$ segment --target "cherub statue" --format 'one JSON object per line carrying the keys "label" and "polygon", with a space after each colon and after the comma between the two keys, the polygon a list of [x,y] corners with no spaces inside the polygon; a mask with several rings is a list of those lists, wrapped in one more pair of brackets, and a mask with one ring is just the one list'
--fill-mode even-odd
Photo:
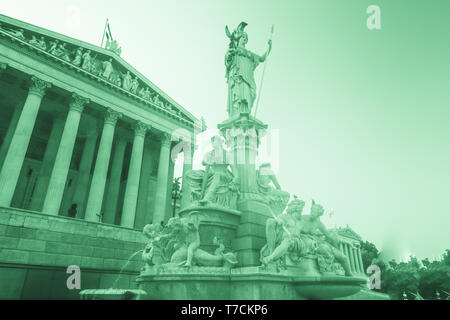
{"label": "cherub statue", "polygon": [[147,237],[149,241],[146,246],[143,252],[142,257],[145,262],[149,265],[159,265],[163,264],[168,260],[165,250],[167,246],[168,240],[168,236],[163,234],[163,226],[160,224],[149,224],[144,227],[143,233]]}
{"label": "cherub statue", "polygon": [[[200,246],[200,240],[199,227],[200,221],[199,212],[191,212],[188,218],[180,218],[181,224],[184,228],[183,230],[185,234],[186,242],[187,246],[187,255],[186,262],[183,266],[192,266],[192,262],[194,255],[196,251]],[[170,227],[170,220],[169,225]]]}

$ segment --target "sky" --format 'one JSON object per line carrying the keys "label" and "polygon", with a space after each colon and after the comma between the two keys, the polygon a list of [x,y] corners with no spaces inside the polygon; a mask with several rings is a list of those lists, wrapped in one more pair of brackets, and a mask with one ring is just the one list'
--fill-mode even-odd
{"label": "sky", "polygon": [[[261,55],[266,51],[271,25],[275,27],[272,52],[268,59],[257,117],[279,133],[279,165],[277,175],[282,188],[307,202],[305,212],[309,211],[312,198],[334,214],[322,217],[328,227],[348,225],[366,240],[371,241],[388,256],[400,260],[412,254],[420,258],[436,258],[450,247],[450,28],[450,1],[363,0],[223,1],[194,0],[190,1],[168,0],[164,1],[132,0],[128,1],[80,0],[16,0],[1,4],[0,13],[97,45],[101,43],[105,22],[109,18],[112,35],[122,45],[124,59],[198,118],[204,117],[209,128],[213,129],[226,118],[227,86],[225,78],[224,57],[228,44],[224,29],[227,24],[232,30],[242,21],[248,22],[249,49]],[[381,8],[381,30],[368,30],[366,23],[369,16],[365,11],[372,4]],[[255,77],[259,87],[263,65],[259,65]]]}

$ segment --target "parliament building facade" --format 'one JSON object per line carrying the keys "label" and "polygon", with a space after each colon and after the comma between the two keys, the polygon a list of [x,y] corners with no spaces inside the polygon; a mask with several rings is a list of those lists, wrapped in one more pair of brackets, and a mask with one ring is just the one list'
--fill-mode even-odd
{"label": "parliament building facade", "polygon": [[110,288],[115,282],[118,287],[135,288],[134,280],[141,266],[139,253],[128,262],[128,258],[145,246],[142,229],[146,224],[168,221],[172,212],[172,183],[175,163],[171,160],[171,149],[177,142],[172,140],[172,132],[180,129],[193,135],[198,120],[121,58],[117,53],[4,16],[0,15],[0,275],[0,299],[78,299],[79,290],[67,288],[67,268],[73,265],[81,268],[81,289],[98,288]]}

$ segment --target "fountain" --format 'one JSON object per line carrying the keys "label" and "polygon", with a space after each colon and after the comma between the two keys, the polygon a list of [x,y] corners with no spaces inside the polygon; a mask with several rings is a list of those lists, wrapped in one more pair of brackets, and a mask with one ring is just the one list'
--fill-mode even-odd
{"label": "fountain", "polygon": [[[250,300],[264,299],[269,300],[331,299],[346,297],[359,292],[366,279],[363,275],[356,276],[350,268],[349,259],[339,248],[344,240],[325,227],[320,220],[325,209],[314,201],[309,215],[302,215],[305,202],[295,197],[290,203],[291,194],[282,190],[269,163],[256,165],[261,139],[267,132],[268,126],[251,114],[256,94],[254,71],[258,65],[266,60],[272,48],[271,39],[267,52],[260,56],[246,49],[248,37],[244,29],[247,24],[243,22],[232,33],[226,28],[230,43],[225,59],[228,84],[228,119],[218,125],[221,135],[211,138],[213,149],[204,156],[203,163],[205,170],[193,170],[185,173],[182,183],[189,183],[191,202],[179,211],[179,216],[172,218],[164,225],[158,224],[145,226],[144,234],[149,240],[141,256],[145,264],[136,280],[141,291],[117,292],[116,298],[135,297],[142,299],[185,300],[208,299],[231,300],[235,299]],[[115,288],[99,293],[83,292],[82,297],[113,297]]]}
{"label": "fountain", "polygon": [[[302,215],[304,202],[296,198],[289,203],[286,213],[282,213],[290,200],[290,194],[282,190],[269,164],[256,165],[261,139],[267,132],[268,126],[251,114],[256,94],[256,87],[253,74],[258,64],[265,61],[270,53],[272,44],[270,39],[268,51],[260,57],[245,48],[248,38],[244,29],[247,24],[243,22],[232,33],[226,28],[230,43],[225,60],[229,88],[228,105],[228,119],[218,125],[221,135],[210,139],[214,149],[203,157],[204,170],[186,172],[182,183],[188,183],[191,191],[191,203],[180,211],[179,216],[171,219],[165,227],[148,225],[144,231],[149,241],[143,256],[146,264],[137,280],[140,288],[147,292],[146,299],[329,299],[345,297],[359,292],[366,279],[362,276],[354,276],[350,268],[349,260],[338,248],[341,240],[319,221],[324,211],[321,205],[314,203],[310,215]],[[223,147],[224,140],[228,148]]]}
{"label": "fountain", "polygon": [[113,283],[112,287],[108,289],[90,289],[82,290],[80,293],[81,300],[139,300],[146,295],[146,292],[142,290],[130,289],[114,289],[123,272],[133,258],[139,253],[143,252],[145,250],[139,250],[131,255],[127,260],[120,270],[119,274]]}

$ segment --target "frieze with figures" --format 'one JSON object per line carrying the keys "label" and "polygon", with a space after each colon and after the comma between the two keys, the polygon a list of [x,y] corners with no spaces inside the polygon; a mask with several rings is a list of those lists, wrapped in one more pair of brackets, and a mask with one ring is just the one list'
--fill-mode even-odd
{"label": "frieze with figures", "polygon": [[95,76],[98,80],[115,87],[121,89],[122,92],[140,100],[147,105],[156,106],[156,109],[164,112],[181,121],[192,125],[191,121],[187,119],[181,111],[163,98],[151,88],[128,70],[122,72],[118,66],[114,59],[108,56],[101,57],[99,54],[91,50],[68,43],[49,37],[47,38],[39,34],[19,28],[8,26],[0,23],[0,36],[8,36],[13,40],[19,40],[22,44],[26,44],[30,49],[34,49],[38,52],[42,52],[52,57],[71,68],[76,68],[83,71],[88,75]]}

